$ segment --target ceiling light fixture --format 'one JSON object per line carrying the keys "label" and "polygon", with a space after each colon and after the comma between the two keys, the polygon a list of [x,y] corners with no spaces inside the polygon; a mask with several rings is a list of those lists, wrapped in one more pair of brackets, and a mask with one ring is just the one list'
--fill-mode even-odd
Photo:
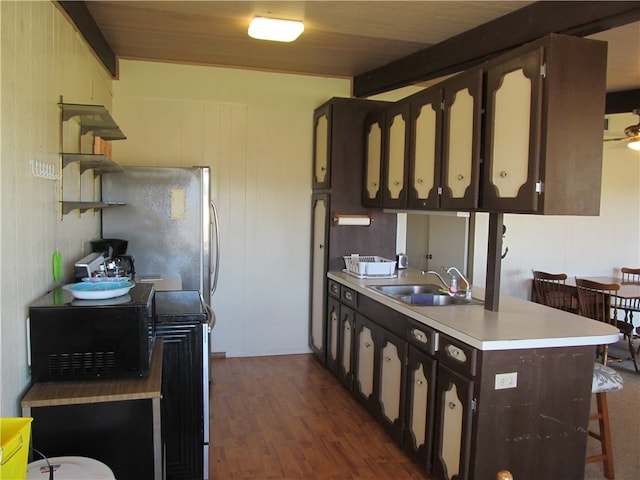
{"label": "ceiling light fixture", "polygon": [[[632,149],[640,151],[640,121],[638,124],[627,127],[624,131],[625,135],[631,138],[627,144],[627,146]],[[640,109],[634,109],[633,114],[640,116]]]}
{"label": "ceiling light fixture", "polygon": [[252,38],[275,41],[286,42],[292,42],[300,36],[304,30],[304,24],[300,21],[287,20],[263,17],[254,17],[248,29],[248,33]]}

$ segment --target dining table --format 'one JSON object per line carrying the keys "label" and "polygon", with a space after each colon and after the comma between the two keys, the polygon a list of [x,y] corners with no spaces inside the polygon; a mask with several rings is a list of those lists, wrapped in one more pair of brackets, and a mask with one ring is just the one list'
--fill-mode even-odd
{"label": "dining table", "polygon": [[[601,283],[606,283],[611,284],[613,283],[621,285],[617,293],[618,297],[625,300],[640,299],[640,282],[623,282],[621,277],[605,276],[578,276],[578,278],[584,279]],[[566,284],[575,287],[575,276],[567,278]]]}
{"label": "dining table", "polygon": [[[620,287],[617,292],[617,296],[619,300],[618,304],[621,309],[625,310],[625,321],[632,323],[634,310],[640,315],[640,282],[629,282],[623,281],[621,277],[609,276],[577,276],[579,278],[606,284],[618,284]],[[578,303],[575,276],[568,276],[565,283],[567,294],[571,297],[570,306],[567,310],[573,313],[578,313]],[[638,301],[635,305],[635,309],[624,309],[624,305],[634,301]],[[532,284],[532,301],[537,301],[535,289]]]}
{"label": "dining table", "polygon": [[[624,320],[629,323],[633,323],[633,315],[634,311],[640,314],[638,302],[635,304],[635,308],[625,308],[625,305],[629,305],[629,302],[633,303],[634,299],[640,301],[640,282],[623,282],[621,277],[607,276],[577,276],[579,278],[606,284],[618,284],[620,287],[616,295],[618,299],[618,308],[625,311],[625,316]],[[576,294],[575,289],[576,284],[574,276],[566,278],[566,286],[571,287],[572,293]]]}

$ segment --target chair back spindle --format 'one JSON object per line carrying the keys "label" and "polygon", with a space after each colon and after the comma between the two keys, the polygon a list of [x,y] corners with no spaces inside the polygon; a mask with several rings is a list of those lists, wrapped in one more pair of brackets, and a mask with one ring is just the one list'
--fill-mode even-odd
{"label": "chair back spindle", "polygon": [[536,299],[536,302],[554,308],[567,311],[576,311],[572,301],[572,295],[566,285],[567,274],[559,273],[556,274],[540,271],[533,270],[533,279]]}

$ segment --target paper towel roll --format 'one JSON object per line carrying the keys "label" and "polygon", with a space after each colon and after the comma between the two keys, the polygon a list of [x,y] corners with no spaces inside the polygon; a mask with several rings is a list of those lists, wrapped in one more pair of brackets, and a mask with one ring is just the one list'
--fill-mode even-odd
{"label": "paper towel roll", "polygon": [[368,215],[365,214],[361,215],[352,215],[334,214],[334,226],[370,226],[372,222],[372,218]]}

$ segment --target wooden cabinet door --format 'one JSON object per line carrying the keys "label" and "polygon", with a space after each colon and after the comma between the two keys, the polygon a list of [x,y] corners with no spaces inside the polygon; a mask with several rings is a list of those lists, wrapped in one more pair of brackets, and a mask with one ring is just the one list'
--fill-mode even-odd
{"label": "wooden cabinet door", "polygon": [[441,178],[442,118],[443,113],[442,104],[443,88],[432,88],[420,92],[411,98],[410,137],[408,207],[417,209],[436,208],[440,206]]}
{"label": "wooden cabinet door", "polygon": [[479,199],[479,178],[481,139],[482,91],[482,71],[478,69],[453,78],[444,84],[444,106],[442,136],[442,169],[441,173],[442,193],[440,204],[440,208],[465,210],[477,208]]}
{"label": "wooden cabinet door", "polygon": [[353,378],[354,352],[355,328],[355,311],[341,304],[340,311],[340,319],[339,326],[340,330],[339,341],[339,361],[338,376],[348,389],[352,390]]}
{"label": "wooden cabinet door", "polygon": [[379,366],[377,370],[378,382],[377,387],[379,402],[380,419],[394,439],[401,445],[404,431],[405,372],[405,368],[407,356],[408,342],[399,338],[380,327],[378,331],[380,336],[378,359],[377,363]]}
{"label": "wooden cabinet door", "polygon": [[328,229],[330,198],[328,194],[314,194],[312,198],[311,253],[310,308],[309,346],[324,365],[326,361],[325,342],[326,337],[325,322],[326,276],[327,263]]}
{"label": "wooden cabinet door", "polygon": [[392,207],[401,208],[406,207],[408,186],[407,181],[407,171],[408,159],[410,102],[405,101],[397,104],[385,111],[385,124],[383,135],[386,139],[384,143],[385,149],[383,159],[383,198],[382,203],[384,207]]}
{"label": "wooden cabinet door", "polygon": [[364,159],[362,201],[363,206],[377,207],[381,206],[383,193],[382,188],[382,170],[384,150],[384,139],[383,132],[385,124],[385,115],[384,111],[370,113],[365,119],[364,132],[364,146],[365,150]]}
{"label": "wooden cabinet door", "polygon": [[[425,467],[428,474],[432,471],[432,460],[433,435],[436,380],[436,360],[409,344],[408,355],[406,404],[404,444],[405,449],[416,462]],[[417,332],[421,339],[426,338],[423,333]]]}
{"label": "wooden cabinet door", "polygon": [[478,69],[455,77],[438,86],[415,94],[410,99],[411,109],[408,204],[408,208],[423,209],[449,209],[468,210],[478,207],[482,108],[482,71]]}
{"label": "wooden cabinet door", "polygon": [[339,370],[339,361],[340,311],[340,303],[333,298],[329,297],[327,301],[326,323],[327,339],[326,361],[327,367],[337,374]]}
{"label": "wooden cabinet door", "polygon": [[321,189],[327,189],[331,187],[330,182],[331,148],[331,115],[332,111],[330,102],[314,110],[314,117],[313,148],[313,171],[312,184],[314,190]]}
{"label": "wooden cabinet door", "polygon": [[436,404],[436,416],[434,438],[433,474],[440,480],[469,480],[470,455],[472,427],[474,385],[473,381],[439,363],[437,371]]}
{"label": "wooden cabinet door", "polygon": [[539,193],[536,186],[540,179],[540,167],[543,73],[542,69],[544,49],[541,47],[489,68],[486,75],[486,124],[484,154],[482,207],[493,211],[516,212],[537,212]]}
{"label": "wooden cabinet door", "polygon": [[353,389],[355,395],[371,413],[377,416],[378,411],[377,404],[377,393],[374,383],[374,375],[376,359],[376,345],[375,340],[378,327],[364,317],[356,313],[355,350],[354,388]]}

